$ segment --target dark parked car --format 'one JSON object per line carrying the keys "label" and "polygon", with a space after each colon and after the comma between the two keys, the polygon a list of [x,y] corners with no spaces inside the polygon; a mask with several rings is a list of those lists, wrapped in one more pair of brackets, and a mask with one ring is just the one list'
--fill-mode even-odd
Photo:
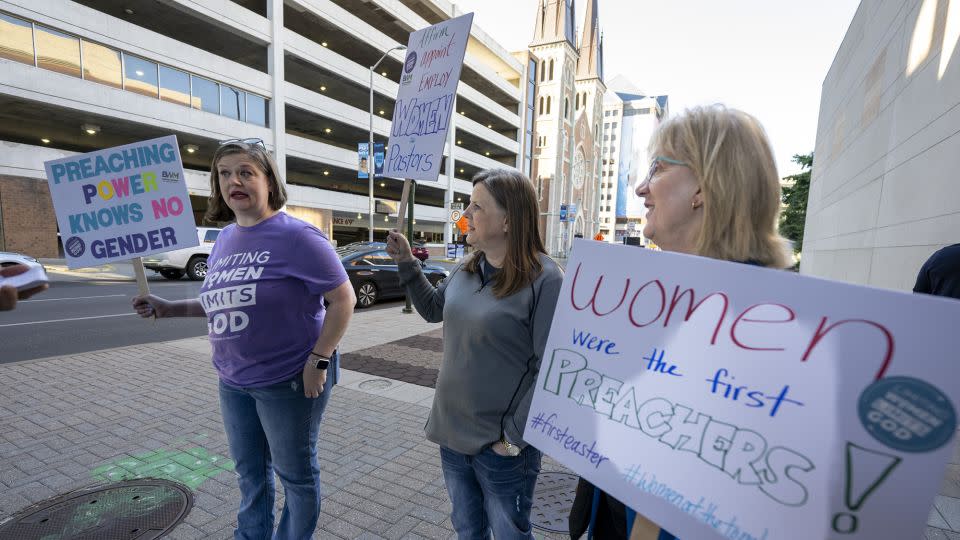
{"label": "dark parked car", "polygon": [[[357,306],[363,308],[371,306],[382,298],[395,298],[404,296],[404,292],[400,284],[397,266],[385,250],[385,244],[381,242],[357,242],[336,249],[346,270],[357,297]],[[423,274],[434,285],[448,275],[447,271],[440,267],[423,265]]]}

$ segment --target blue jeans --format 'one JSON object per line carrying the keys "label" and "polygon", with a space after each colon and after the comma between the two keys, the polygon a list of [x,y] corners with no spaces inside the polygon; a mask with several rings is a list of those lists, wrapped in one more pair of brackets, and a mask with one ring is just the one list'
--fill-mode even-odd
{"label": "blue jeans", "polygon": [[491,532],[497,540],[533,539],[530,515],[534,490],[541,463],[542,453],[532,446],[527,446],[518,457],[502,457],[488,447],[479,454],[472,456],[463,454],[441,447],[441,460],[445,483],[452,505],[452,523],[460,540],[488,540]]}
{"label": "blue jeans", "polygon": [[[233,536],[238,540],[307,540],[312,538],[320,515],[320,469],[317,456],[317,442],[320,422],[335,382],[337,366],[331,364],[323,391],[317,399],[305,398],[301,373],[289,380],[265,387],[253,388],[236,387],[220,381],[219,389],[222,417],[238,479],[241,496],[237,528]],[[274,536],[274,519],[275,487],[274,470],[279,477],[284,488],[285,501],[278,527]]]}

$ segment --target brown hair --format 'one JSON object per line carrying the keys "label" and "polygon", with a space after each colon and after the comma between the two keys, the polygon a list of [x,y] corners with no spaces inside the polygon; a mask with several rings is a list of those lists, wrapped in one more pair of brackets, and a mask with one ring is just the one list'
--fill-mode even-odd
{"label": "brown hair", "polygon": [[[519,172],[503,169],[487,169],[476,174],[472,180],[474,187],[481,183],[490,193],[495,202],[506,215],[506,222],[509,226],[507,238],[508,247],[503,267],[494,280],[493,293],[499,299],[513,294],[526,287],[538,277],[543,268],[539,258],[540,254],[546,254],[541,238],[539,227],[537,197],[531,181]],[[480,273],[480,263],[482,251],[477,251],[464,264],[464,269],[472,273]]]}
{"label": "brown hair", "polygon": [[251,159],[262,171],[267,176],[270,188],[268,203],[272,210],[280,210],[286,204],[287,194],[279,172],[279,168],[271,154],[259,144],[236,141],[225,144],[219,147],[212,158],[210,178],[211,193],[208,199],[208,208],[204,218],[209,221],[221,223],[233,221],[236,217],[223,198],[219,184],[218,161],[225,156],[236,154],[242,154]]}
{"label": "brown hair", "polygon": [[781,203],[779,178],[768,138],[757,118],[739,110],[717,105],[696,107],[668,120],[658,128],[650,142],[651,156],[661,155],[682,161],[691,169],[698,181],[703,197],[703,219],[695,241],[694,252],[699,255],[724,260],[756,263],[762,266],[780,268],[788,266],[787,241],[778,234],[778,217]]}

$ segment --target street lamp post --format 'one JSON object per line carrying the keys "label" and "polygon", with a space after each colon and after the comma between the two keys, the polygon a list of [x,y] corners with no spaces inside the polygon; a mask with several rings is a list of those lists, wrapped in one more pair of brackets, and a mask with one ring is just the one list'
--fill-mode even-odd
{"label": "street lamp post", "polygon": [[368,158],[369,198],[369,241],[374,242],[374,192],[375,172],[376,168],[375,161],[373,122],[374,118],[374,105],[373,101],[374,97],[373,82],[374,72],[383,60],[394,50],[403,50],[407,47],[403,45],[398,45],[386,51],[376,63],[369,68],[369,90],[370,94],[369,105],[369,135]]}

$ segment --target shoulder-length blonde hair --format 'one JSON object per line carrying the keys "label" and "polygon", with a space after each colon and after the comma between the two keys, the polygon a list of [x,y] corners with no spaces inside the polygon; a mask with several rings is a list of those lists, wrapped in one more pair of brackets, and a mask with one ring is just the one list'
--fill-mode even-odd
{"label": "shoulder-length blonde hair", "polygon": [[649,146],[651,156],[663,156],[682,161],[690,168],[698,180],[703,198],[703,219],[695,241],[695,254],[725,260],[755,263],[767,267],[783,268],[789,265],[786,240],[778,234],[778,219],[781,201],[781,189],[770,143],[762,126],[754,117],[744,112],[717,104],[693,108],[664,122],[653,135]]}
{"label": "shoulder-length blonde hair", "polygon": [[[538,277],[543,269],[539,254],[546,254],[541,238],[539,227],[537,197],[531,181],[519,172],[502,169],[487,169],[473,176],[473,185],[483,184],[490,193],[497,205],[505,212],[508,229],[507,239],[508,247],[503,266],[494,281],[493,292],[497,298],[502,298],[513,294],[526,287]],[[477,251],[464,264],[464,269],[472,273],[480,273],[480,263],[482,251]]]}
{"label": "shoulder-length blonde hair", "polygon": [[276,162],[269,152],[259,144],[236,141],[219,146],[212,159],[210,178],[211,193],[208,199],[208,207],[204,218],[211,222],[223,223],[233,221],[236,217],[223,198],[219,184],[218,161],[225,156],[236,154],[243,154],[256,164],[268,178],[270,193],[268,199],[269,207],[273,210],[280,210],[286,204],[287,194],[279,172],[279,168]]}

